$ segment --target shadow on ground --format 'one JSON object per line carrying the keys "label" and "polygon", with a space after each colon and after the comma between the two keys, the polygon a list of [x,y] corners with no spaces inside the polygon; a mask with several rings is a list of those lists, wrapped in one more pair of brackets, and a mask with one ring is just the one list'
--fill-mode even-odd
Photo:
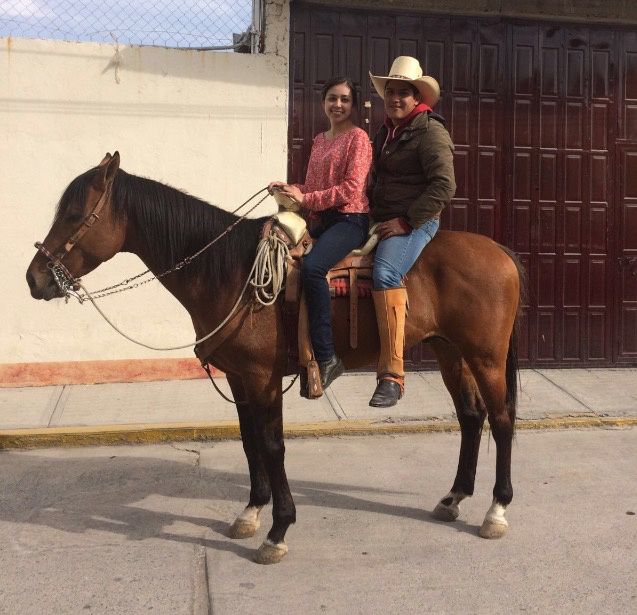
{"label": "shadow on ground", "polygon": [[[0,502],[0,523],[29,524],[72,533],[109,532],[129,540],[155,538],[202,545],[213,549],[229,551],[241,557],[252,559],[253,550],[225,537],[228,526],[248,501],[250,485],[247,472],[230,472],[201,467],[199,452],[177,448],[176,459],[118,454],[117,449],[95,449],[91,457],[85,454],[75,456],[68,450],[52,457],[38,452],[0,452],[0,475],[3,481]],[[292,480],[290,486],[297,506],[310,506],[333,511],[357,511],[440,524],[445,524],[432,518],[430,510],[401,505],[395,501],[405,498],[406,492],[339,483]],[[477,527],[460,521],[450,526],[457,531],[477,534]],[[263,527],[269,526],[270,506],[262,516]],[[195,527],[196,532],[184,528],[184,523]],[[434,503],[442,494],[431,494]],[[219,535],[219,539],[212,538],[210,533]]]}

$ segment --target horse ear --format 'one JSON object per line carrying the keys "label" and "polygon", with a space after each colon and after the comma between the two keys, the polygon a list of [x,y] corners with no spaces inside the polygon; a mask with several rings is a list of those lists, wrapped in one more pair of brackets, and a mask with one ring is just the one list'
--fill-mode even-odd
{"label": "horse ear", "polygon": [[101,191],[105,190],[106,186],[113,181],[119,167],[119,153],[116,151],[112,157],[108,152],[98,167],[97,172],[93,179],[92,184],[95,188]]}
{"label": "horse ear", "polygon": [[115,151],[110,160],[108,164],[106,176],[106,180],[109,182],[113,181],[114,177],[117,172],[119,168],[120,160],[120,156],[118,151]]}

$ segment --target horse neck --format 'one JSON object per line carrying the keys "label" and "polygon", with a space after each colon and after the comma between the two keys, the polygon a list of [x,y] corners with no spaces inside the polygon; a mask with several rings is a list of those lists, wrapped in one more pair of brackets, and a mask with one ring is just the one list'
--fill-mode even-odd
{"label": "horse neck", "polygon": [[[247,272],[243,275],[236,268],[230,269],[216,281],[202,273],[192,273],[189,267],[195,267],[199,264],[198,259],[211,258],[207,250],[189,265],[187,264],[181,269],[163,276],[165,272],[171,270],[178,262],[167,265],[159,260],[156,249],[146,241],[143,229],[139,228],[139,219],[129,213],[126,229],[126,238],[122,251],[132,253],[138,256],[154,276],[160,276],[159,281],[188,311],[193,318],[198,320],[205,319],[221,320],[237,299],[244,283]],[[220,242],[235,241],[231,232]],[[165,233],[175,232],[166,227]],[[246,224],[254,224],[254,221],[245,221]],[[189,253],[182,257],[193,256]]]}

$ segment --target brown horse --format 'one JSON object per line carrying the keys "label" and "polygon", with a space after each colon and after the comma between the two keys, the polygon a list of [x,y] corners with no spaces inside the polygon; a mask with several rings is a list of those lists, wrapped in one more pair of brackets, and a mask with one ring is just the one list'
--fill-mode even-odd
{"label": "brown horse", "polygon": [[[450,492],[437,504],[434,515],[450,522],[458,517],[460,500],[473,494],[476,467],[484,419],[487,415],[497,448],[496,477],[492,503],[479,534],[490,539],[502,536],[507,528],[504,510],[512,499],[510,468],[517,390],[516,322],[522,285],[522,269],[512,253],[488,238],[471,233],[440,231],[406,277],[410,304],[406,327],[407,347],[429,339],[437,356],[442,376],[454,402],[461,429],[461,446],[457,474]],[[33,298],[49,300],[64,295],[53,274],[63,268],[71,277],[80,278],[120,251],[137,254],[154,274],[167,270],[223,232],[237,217],[166,185],[119,170],[119,156],[117,152],[72,181],[61,198],[53,225],[28,269],[27,279]],[[197,348],[197,356],[225,372],[235,398],[251,484],[250,501],[228,530],[232,538],[252,537],[259,526],[259,512],[273,498],[273,524],[255,559],[262,563],[278,562],[288,550],[283,537],[297,516],[285,473],[282,413],[282,380],[287,367],[286,334],[280,301],[269,307],[257,306],[246,296],[237,315],[217,334]],[[198,339],[216,327],[236,303],[252,263],[264,220],[244,219],[220,241],[187,266],[160,279],[189,312]],[[336,348],[348,368],[370,365],[378,355],[378,335],[362,335],[355,351],[347,347],[347,301],[333,300]],[[361,301],[359,320],[360,331],[377,331],[372,301]]]}

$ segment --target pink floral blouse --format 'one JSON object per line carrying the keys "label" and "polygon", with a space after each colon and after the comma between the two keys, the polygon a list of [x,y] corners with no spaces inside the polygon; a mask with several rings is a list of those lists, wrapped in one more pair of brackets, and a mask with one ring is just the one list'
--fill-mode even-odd
{"label": "pink floral blouse", "polygon": [[305,196],[302,208],[313,213],[334,208],[343,213],[365,213],[369,211],[368,200],[365,192],[367,179],[372,159],[372,149],[368,135],[361,128],[355,127],[348,131],[331,139],[326,139],[324,133],[317,135],[314,140],[304,184],[296,184]]}

